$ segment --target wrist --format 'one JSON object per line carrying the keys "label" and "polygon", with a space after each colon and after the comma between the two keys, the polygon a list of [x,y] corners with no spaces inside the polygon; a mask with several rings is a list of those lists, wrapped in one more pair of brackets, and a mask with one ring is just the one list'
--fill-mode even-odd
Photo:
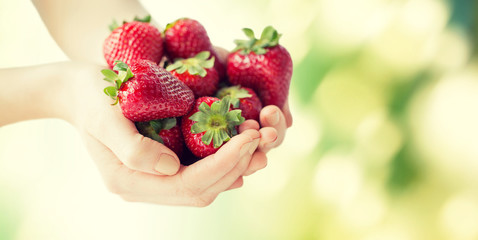
{"label": "wrist", "polygon": [[77,101],[77,94],[82,91],[74,86],[80,81],[86,82],[90,79],[81,79],[93,76],[93,71],[99,69],[98,67],[72,62],[61,62],[56,63],[34,66],[6,69],[0,69],[3,79],[2,89],[0,91],[0,110],[6,114],[0,118],[0,126],[7,124],[25,120],[44,118],[59,118],[72,122]]}

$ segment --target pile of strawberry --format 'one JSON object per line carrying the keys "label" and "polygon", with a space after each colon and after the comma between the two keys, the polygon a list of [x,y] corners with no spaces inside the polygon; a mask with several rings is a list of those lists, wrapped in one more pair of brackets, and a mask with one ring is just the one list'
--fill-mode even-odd
{"label": "pile of strawberry", "polygon": [[165,31],[161,32],[149,22],[151,18],[147,17],[111,27],[112,32],[106,39],[103,46],[104,57],[110,68],[102,70],[105,80],[111,82],[113,86],[105,87],[104,92],[118,103],[125,117],[133,121],[141,134],[160,142],[171,149],[181,158],[182,164],[187,165],[216,152],[223,144],[236,134],[238,126],[248,119],[258,120],[262,106],[271,105],[283,106],[287,98],[292,72],[292,62],[288,51],[278,43],[280,36],[274,28],[266,27],[258,40],[251,29],[243,29],[249,40],[236,40],[237,47],[228,55],[227,62],[221,62],[216,50],[212,45],[205,29],[198,21],[186,18],[179,19],[167,25]]}

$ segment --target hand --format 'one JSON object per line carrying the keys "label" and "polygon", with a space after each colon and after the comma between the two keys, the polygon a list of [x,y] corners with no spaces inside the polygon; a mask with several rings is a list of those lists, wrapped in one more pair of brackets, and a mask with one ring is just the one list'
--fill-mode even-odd
{"label": "hand", "polygon": [[248,168],[244,174],[244,176],[250,175],[261,169],[265,168],[267,165],[267,160],[266,153],[272,149],[278,147],[283,141],[285,137],[286,131],[292,124],[292,116],[289,109],[288,103],[287,101],[281,111],[277,106],[271,105],[267,106],[262,109],[260,115],[260,124],[253,120],[248,120],[240,126],[240,131],[244,131],[247,129],[251,129],[258,130],[262,136],[258,147],[258,151],[255,152]]}
{"label": "hand", "polygon": [[240,134],[232,138],[218,152],[199,161],[189,166],[180,165],[178,157],[169,149],[163,145],[138,133],[133,123],[123,116],[118,106],[111,106],[111,100],[101,90],[109,84],[101,80],[100,67],[92,65],[71,66],[71,70],[63,66],[64,71],[72,71],[79,74],[70,74],[75,78],[66,78],[71,86],[70,92],[74,98],[69,104],[72,110],[65,118],[78,128],[83,138],[90,155],[95,162],[103,178],[108,189],[128,201],[135,201],[174,205],[207,206],[223,191],[240,187],[243,183],[243,176],[250,165],[251,159],[259,159],[261,154],[255,153],[261,140],[260,131],[241,125]]}

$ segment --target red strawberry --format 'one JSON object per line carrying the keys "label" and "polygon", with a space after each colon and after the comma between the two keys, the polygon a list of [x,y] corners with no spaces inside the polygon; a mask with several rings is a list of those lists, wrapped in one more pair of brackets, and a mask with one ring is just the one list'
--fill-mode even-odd
{"label": "red strawberry", "polygon": [[188,113],[194,102],[194,95],[190,89],[182,82],[173,76],[167,71],[156,64],[148,60],[133,61],[129,67],[124,63],[119,61],[112,70],[117,70],[118,74],[111,70],[107,69],[102,70],[103,75],[105,75],[105,80],[114,83],[115,86],[105,87],[104,92],[115,100],[115,104],[119,102],[124,116],[134,122],[145,122],[157,119],[182,116]]}
{"label": "red strawberry", "polygon": [[226,87],[219,90],[216,96],[222,100],[225,96],[231,96],[231,104],[233,105],[233,109],[238,109],[243,110],[241,114],[246,120],[251,119],[259,121],[260,112],[262,108],[262,104],[259,98],[253,90],[249,88],[238,86],[233,86],[229,87]]}
{"label": "red strawberry", "polygon": [[172,73],[172,75],[176,77],[187,85],[193,92],[196,98],[203,96],[209,96],[213,95],[216,91],[218,87],[219,81],[219,77],[216,70],[213,67],[215,58],[213,57],[207,60],[211,54],[207,51],[203,51],[198,54],[194,57],[186,59],[177,59],[173,64],[169,65],[166,69]]}
{"label": "red strawberry", "polygon": [[136,19],[132,22],[126,22],[121,26],[115,28],[116,24],[115,23],[109,28],[113,28],[111,33],[105,40],[103,46],[103,51],[105,59],[110,68],[114,67],[114,63],[117,59],[126,63],[126,64],[130,64],[135,60],[144,59],[159,63],[163,54],[163,42],[161,33],[154,25],[149,24],[150,18],[149,16],[144,19]]}
{"label": "red strawberry", "polygon": [[204,27],[197,21],[189,18],[181,18],[172,23],[168,24],[164,32],[165,34],[165,49],[172,61],[178,58],[190,58],[203,51],[208,51],[216,58],[214,66],[221,78],[224,77],[226,72],[225,63],[221,63]]}
{"label": "red strawberry", "polygon": [[289,87],[292,74],[292,61],[290,55],[286,49],[277,43],[280,37],[275,29],[269,26],[264,29],[260,39],[256,39],[252,30],[248,29],[243,29],[244,33],[251,39],[247,40],[236,40],[237,48],[228,56],[227,73],[232,84],[236,84],[252,88],[259,96],[264,105],[275,105],[282,108],[288,95]]}
{"label": "red strawberry", "polygon": [[135,124],[139,132],[143,135],[159,142],[163,144],[167,147],[173,151],[180,157],[183,151],[184,146],[182,134],[178,124],[176,118],[164,118],[166,119],[155,120],[147,122],[136,122]]}
{"label": "red strawberry", "polygon": [[196,102],[191,112],[182,118],[182,123],[181,128],[185,141],[186,145],[195,156],[203,158],[217,152],[220,147],[233,136],[237,134],[236,126],[240,125],[245,120],[241,115],[241,110],[230,110],[230,97],[225,97],[224,99],[220,100],[214,97],[200,97]]}

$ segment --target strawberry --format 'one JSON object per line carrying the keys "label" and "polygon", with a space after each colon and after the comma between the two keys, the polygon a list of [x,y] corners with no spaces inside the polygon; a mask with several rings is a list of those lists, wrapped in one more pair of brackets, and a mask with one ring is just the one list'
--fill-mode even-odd
{"label": "strawberry", "polygon": [[186,145],[191,152],[196,156],[202,158],[215,153],[224,143],[237,134],[237,130],[236,127],[246,120],[241,115],[241,110],[230,110],[231,99],[228,96],[221,100],[214,97],[202,97],[197,99],[193,109],[185,116],[182,119],[181,129],[185,140]]}
{"label": "strawberry", "polygon": [[243,29],[244,33],[249,37],[249,40],[236,40],[237,48],[228,56],[227,69],[227,73],[229,77],[229,81],[233,84],[252,88],[259,96],[264,105],[275,105],[282,108],[288,96],[289,86],[292,74],[292,61],[290,55],[287,50],[278,43],[280,36],[275,29],[270,26],[264,29],[260,39],[256,39],[252,30],[247,28]]}
{"label": "strawberry", "polygon": [[172,75],[176,77],[187,85],[193,92],[196,98],[204,96],[209,96],[213,95],[216,91],[218,87],[219,81],[219,77],[216,70],[213,67],[215,58],[213,57],[208,60],[210,54],[207,50],[199,53],[194,57],[186,59],[178,59],[171,65],[167,66],[166,70],[170,71]]}
{"label": "strawberry", "polygon": [[141,134],[152,139],[157,141],[163,144],[167,147],[173,151],[179,156],[182,154],[184,146],[182,134],[180,130],[179,125],[176,118],[164,118],[166,119],[154,120],[147,122],[135,122],[136,127]]}
{"label": "strawberry", "polygon": [[163,42],[161,32],[154,26],[149,23],[150,17],[148,16],[144,19],[135,18],[134,22],[125,22],[122,26],[118,26],[115,22],[109,27],[112,31],[109,36],[105,40],[103,46],[103,51],[106,62],[112,68],[116,60],[119,60],[129,64],[134,60],[144,59],[159,63],[163,55]]}
{"label": "strawberry", "polygon": [[194,102],[194,95],[190,89],[183,83],[155,63],[148,60],[133,61],[129,66],[119,60],[112,70],[117,70],[118,74],[111,70],[105,69],[101,71],[105,76],[105,80],[115,84],[105,88],[104,92],[109,96],[115,100],[115,104],[119,103],[124,116],[134,122],[145,122],[158,119],[182,116],[188,113]]}
{"label": "strawberry", "polygon": [[251,119],[259,121],[259,115],[262,108],[262,104],[259,98],[255,92],[250,88],[243,87],[236,85],[238,86],[225,87],[219,90],[216,95],[218,98],[222,99],[226,96],[231,96],[231,103],[234,109],[239,109],[243,112],[241,114],[246,120]]}
{"label": "strawberry", "polygon": [[182,18],[171,23],[167,24],[164,34],[165,50],[172,61],[178,58],[183,58],[183,59],[192,57],[203,51],[209,51],[215,58],[214,66],[218,73],[220,78],[224,77],[226,72],[225,67],[225,63],[220,62],[217,53],[214,48],[205,29],[198,21],[187,18]]}

